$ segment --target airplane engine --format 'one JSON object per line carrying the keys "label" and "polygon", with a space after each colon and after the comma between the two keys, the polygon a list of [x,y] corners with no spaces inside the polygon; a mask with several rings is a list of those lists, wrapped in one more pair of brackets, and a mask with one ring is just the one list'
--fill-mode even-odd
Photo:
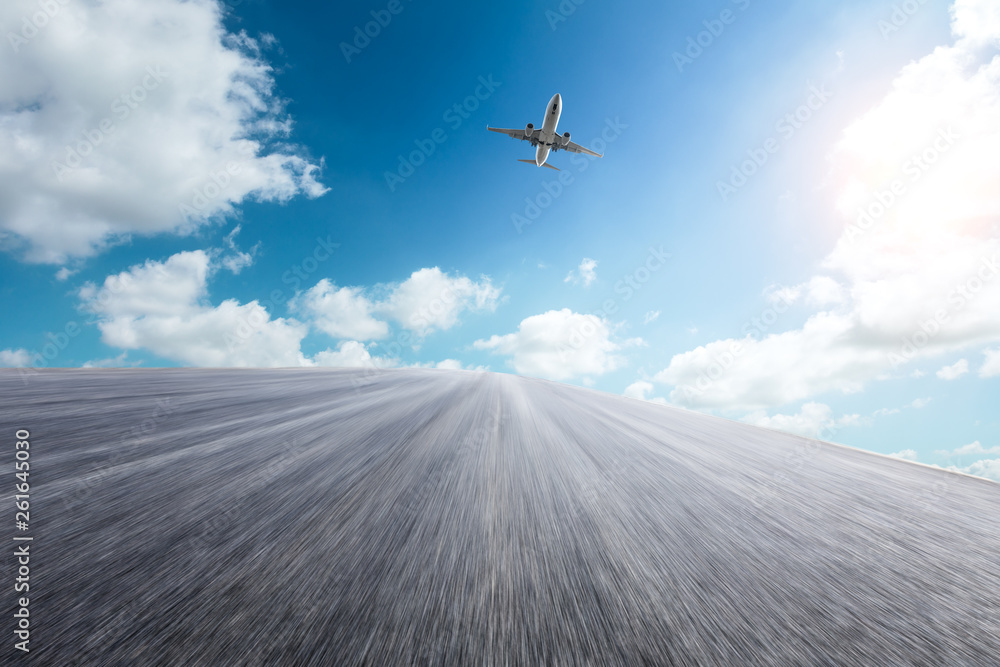
{"label": "airplane engine", "polygon": [[570,142],[571,135],[570,132],[565,132],[562,136],[561,140],[561,144],[564,148],[566,145],[567,147]]}
{"label": "airplane engine", "polygon": [[534,125],[531,123],[527,123],[525,130],[525,134],[526,138],[530,139],[535,134]]}

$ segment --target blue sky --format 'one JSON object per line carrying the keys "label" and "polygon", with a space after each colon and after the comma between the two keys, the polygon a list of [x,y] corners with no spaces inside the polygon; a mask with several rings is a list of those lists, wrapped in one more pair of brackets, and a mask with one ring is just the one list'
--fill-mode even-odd
{"label": "blue sky", "polygon": [[[1000,10],[983,0],[944,3],[795,2],[631,3],[516,2],[497,8],[473,3],[183,2],[172,0],[41,3],[17,0],[0,9],[5,43],[0,52],[0,277],[0,362],[9,366],[404,366],[422,364],[522,373],[662,402],[999,478],[1000,280],[991,280],[1000,241],[996,150],[1000,145]],[[545,103],[557,91],[565,104],[558,129],[606,155],[598,160],[554,152],[559,173],[516,162],[534,156],[531,147],[484,129],[540,124]],[[879,214],[862,229],[857,215],[865,209]]]}

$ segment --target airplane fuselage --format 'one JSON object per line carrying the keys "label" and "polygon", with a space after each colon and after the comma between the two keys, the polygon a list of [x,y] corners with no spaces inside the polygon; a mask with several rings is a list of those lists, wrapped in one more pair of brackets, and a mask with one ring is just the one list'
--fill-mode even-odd
{"label": "airplane fuselage", "polygon": [[539,131],[538,142],[536,153],[536,166],[540,166],[545,163],[550,151],[550,146],[556,142],[558,136],[556,131],[560,115],[562,110],[561,95],[557,93],[551,99],[546,108],[543,124]]}
{"label": "airplane fuselage", "polygon": [[534,123],[527,123],[523,129],[517,128],[498,128],[487,125],[488,131],[504,134],[511,138],[521,141],[529,141],[532,147],[536,149],[535,159],[517,159],[521,162],[559,171],[559,168],[549,164],[547,160],[551,152],[564,150],[570,153],[582,154],[599,158],[604,156],[596,152],[573,142],[569,132],[564,132],[561,136],[557,131],[562,109],[562,100],[561,95],[557,93],[548,101],[540,127],[535,127]]}

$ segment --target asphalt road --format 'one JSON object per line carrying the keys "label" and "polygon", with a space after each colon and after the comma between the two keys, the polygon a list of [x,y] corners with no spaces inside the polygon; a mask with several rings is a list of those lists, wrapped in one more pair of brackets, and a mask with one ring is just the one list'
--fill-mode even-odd
{"label": "asphalt road", "polygon": [[[50,665],[873,665],[1000,665],[1000,484],[702,415],[548,382],[491,373],[431,370],[47,370],[25,377],[10,369],[0,372],[0,425],[4,497],[12,496],[15,429],[31,431],[30,655],[14,650],[15,560],[10,547],[0,583],[4,664]],[[16,536],[12,499],[5,533]]]}

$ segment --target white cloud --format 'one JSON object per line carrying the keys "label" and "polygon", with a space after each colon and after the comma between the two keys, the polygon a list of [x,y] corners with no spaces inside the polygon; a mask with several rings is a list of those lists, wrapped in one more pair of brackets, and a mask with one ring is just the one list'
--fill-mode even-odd
{"label": "white cloud", "polygon": [[475,341],[474,348],[512,357],[510,363],[517,373],[557,380],[563,380],[588,376],[598,376],[621,367],[626,361],[618,353],[623,346],[641,344],[640,338],[617,343],[611,340],[611,330],[607,321],[594,315],[576,313],[566,309],[549,311],[523,319],[517,332]]}
{"label": "white cloud", "polygon": [[571,282],[576,284],[582,281],[584,287],[589,287],[596,279],[596,271],[597,261],[590,258],[584,258],[578,267],[575,271],[570,271],[563,282]]}
{"label": "white cloud", "polygon": [[211,367],[230,366],[263,367],[312,365],[300,350],[301,341],[307,333],[306,326],[294,320],[281,318],[274,319],[257,301],[241,304],[231,299],[212,307],[207,300],[207,278],[214,267],[207,252],[199,250],[175,254],[164,262],[147,261],[142,265],[106,278],[102,286],[86,285],[78,292],[85,307],[96,316],[104,343],[122,349],[147,349],[160,356],[190,365]]}
{"label": "white cloud", "polygon": [[904,409],[921,409],[927,406],[932,400],[929,396],[926,398],[918,398],[905,405],[900,408],[883,408],[876,410],[873,414],[873,416],[887,416],[900,413]]}
{"label": "white cloud", "polygon": [[949,466],[946,469],[981,477],[1000,482],[1000,459],[984,459],[965,467]]}
{"label": "white cloud", "polygon": [[939,379],[948,380],[954,380],[968,372],[968,361],[964,358],[951,365],[945,366],[938,370],[936,375]]}
{"label": "white cloud", "polygon": [[[478,283],[467,278],[447,276],[438,269],[422,269],[400,284],[379,287],[388,294],[383,301],[374,302],[366,297],[361,287],[337,287],[325,279],[289,302],[291,309],[309,316],[316,329],[343,341],[309,359],[303,355],[300,344],[309,331],[307,325],[294,319],[274,318],[256,300],[244,305],[229,299],[216,306],[209,304],[207,285],[210,275],[225,265],[219,251],[197,251],[176,253],[164,262],[149,261],[106,279],[101,286],[86,284],[78,293],[86,309],[94,313],[105,344],[127,350],[143,348],[163,357],[196,366],[289,366],[392,367],[400,364],[398,358],[373,356],[364,341],[386,337],[390,326],[372,315],[378,311],[394,314],[407,325],[422,327],[422,332],[453,326],[460,312],[495,308],[500,291],[486,279]],[[461,368],[460,362],[449,358],[435,365],[440,368]]]}
{"label": "white cloud", "polygon": [[236,243],[235,238],[241,230],[241,225],[236,225],[232,231],[224,237],[224,243],[231,253],[226,255],[221,258],[221,265],[234,274],[238,274],[245,268],[252,265],[255,257],[261,246],[260,242],[254,245],[248,253],[240,251]]}
{"label": "white cloud", "polygon": [[1000,454],[1000,446],[995,446],[987,448],[982,446],[979,441],[974,441],[974,442],[956,449],[952,453],[956,455],[981,454]]}
{"label": "white cloud", "polygon": [[110,318],[141,317],[150,315],[168,317],[181,313],[207,296],[206,284],[210,268],[210,258],[207,252],[199,250],[175,254],[165,262],[148,260],[142,265],[137,265],[116,275],[106,277],[103,289],[89,283],[80,290],[81,297],[99,314]]}
{"label": "white cloud", "polygon": [[772,304],[785,304],[790,305],[799,300],[802,295],[803,286],[799,285],[794,287],[775,285],[769,285],[764,291],[764,295],[767,301]]}
{"label": "white cloud", "polygon": [[890,457],[892,457],[914,462],[918,460],[918,456],[916,451],[912,449],[906,449],[901,451],[889,454]]}
{"label": "white cloud", "polygon": [[995,349],[984,350],[985,360],[979,371],[979,376],[985,378],[992,377],[1000,375],[1000,348]]}
{"label": "white cloud", "polygon": [[811,306],[818,307],[841,304],[846,300],[846,294],[842,285],[832,278],[827,276],[816,276],[804,285],[804,291],[806,295],[806,304]]}
{"label": "white cloud", "polygon": [[[836,73],[843,72],[845,65],[845,52],[842,50],[838,50],[834,53],[837,56],[838,62],[837,68],[835,70]],[[781,196],[787,196],[791,197],[792,193],[790,191]]]}
{"label": "white cloud", "polygon": [[802,329],[768,336],[759,340],[752,337],[716,341],[673,357],[668,367],[654,376],[654,381],[675,385],[669,396],[671,402],[682,406],[736,409],[759,409],[795,402],[825,391],[848,393],[860,391],[866,381],[885,366],[884,353],[851,344],[856,333],[851,316],[825,312],[810,317]]}
{"label": "white cloud", "polygon": [[798,414],[776,414],[770,417],[762,410],[750,413],[740,420],[755,425],[798,434],[808,437],[817,438],[821,436],[829,437],[838,430],[846,426],[855,426],[864,422],[859,415],[845,415],[836,419],[832,415],[832,409],[827,405],[814,402],[803,404]]}
{"label": "white cloud", "polygon": [[656,310],[656,311],[651,310],[646,313],[643,319],[643,324],[645,325],[650,323],[656,320],[660,315],[660,311]]}
{"label": "white cloud", "polygon": [[451,277],[437,267],[421,269],[412,273],[408,279],[393,287],[385,300],[378,303],[376,311],[399,321],[404,327],[423,336],[435,330],[446,330],[456,325],[460,314],[464,311],[495,311],[502,289],[493,286],[489,278],[484,275],[478,283],[464,276]]}
{"label": "white cloud", "polygon": [[372,357],[366,345],[358,341],[349,340],[340,342],[336,350],[328,349],[317,353],[314,357],[315,365],[327,367],[353,367],[390,368],[398,365],[398,359],[382,357]]}
{"label": "white cloud", "polygon": [[61,267],[57,272],[55,276],[58,281],[64,281],[77,272],[77,271],[69,269],[68,267]]}
{"label": "white cloud", "polygon": [[[403,283],[383,285],[370,289],[356,286],[339,288],[326,279],[321,280],[312,288],[294,298],[289,304],[293,310],[309,317],[317,328],[334,338],[346,338],[364,341],[383,339],[390,333],[387,321],[378,317],[394,319],[407,329],[423,336],[435,330],[446,330],[458,324],[460,314],[466,311],[494,311],[499,301],[501,288],[494,287],[486,276],[477,282],[463,276],[451,276],[434,267],[417,270]],[[382,294],[382,299],[376,298],[375,293]]]}
{"label": "white cloud", "polygon": [[389,329],[387,323],[376,319],[372,316],[374,306],[370,300],[365,297],[360,287],[343,287],[339,289],[324,278],[302,295],[293,300],[292,307],[311,316],[315,326],[325,333],[335,338],[347,338],[361,340],[381,339],[388,335]]}
{"label": "white cloud", "polygon": [[84,368],[105,368],[128,367],[134,367],[140,365],[141,361],[128,361],[127,356],[128,352],[126,351],[114,357],[87,361],[81,366]]}
{"label": "white cloud", "polygon": [[961,39],[969,41],[973,47],[992,45],[1000,46],[1000,7],[993,0],[959,0],[952,5],[949,10],[952,17],[952,34]]}
{"label": "white cloud", "polygon": [[639,380],[627,386],[623,393],[626,397],[663,404],[667,404],[666,398],[661,397],[649,397],[646,395],[654,391],[654,385],[647,381]]}
{"label": "white cloud", "polygon": [[0,350],[0,367],[28,367],[31,363],[31,355],[26,349],[21,348],[17,349],[8,349]]}
{"label": "white cloud", "polygon": [[[970,38],[938,49],[903,68],[882,100],[845,130],[831,153],[830,187],[837,199],[829,204],[842,216],[843,233],[816,276],[794,288],[770,288],[769,300],[800,301],[815,308],[833,308],[812,313],[802,327],[761,339],[721,340],[675,356],[653,381],[675,385],[669,400],[690,407],[731,409],[766,408],[815,397],[827,391],[858,392],[870,381],[894,376],[910,362],[1000,340],[1000,238],[993,223],[1000,214],[1000,160],[1000,56],[974,50],[972,44],[1000,36],[994,4],[961,0],[955,4],[955,33]],[[868,225],[858,212],[868,210],[874,221]]]}
{"label": "white cloud", "polygon": [[640,380],[632,383],[625,388],[623,395],[627,397],[642,400],[646,400],[646,394],[654,390],[654,385],[649,382]]}
{"label": "white cloud", "polygon": [[291,122],[276,91],[273,73],[262,56],[261,44],[244,34],[227,34],[222,25],[220,4],[209,0],[116,0],[58,3],[56,13],[28,39],[23,39],[24,18],[40,12],[36,0],[8,0],[0,4],[0,32],[7,42],[0,55],[0,196],[0,235],[6,236],[5,245],[34,262],[61,263],[74,256],[86,257],[133,234],[190,233],[210,218],[228,214],[243,201],[285,201],[301,192],[313,198],[326,191],[316,180],[319,167],[294,147],[279,142],[290,133]]}
{"label": "white cloud", "polygon": [[846,300],[847,296],[844,286],[833,278],[825,275],[820,275],[812,278],[805,283],[793,287],[777,285],[771,285],[763,291],[768,303],[790,305],[802,299],[807,306],[822,307],[841,304]]}
{"label": "white cloud", "polygon": [[443,369],[458,370],[462,370],[463,367],[460,361],[453,359],[446,359],[441,361],[434,364],[434,368]]}
{"label": "white cloud", "polygon": [[951,451],[942,450],[935,453],[943,456],[964,456],[975,455],[1000,454],[1000,446],[988,447],[990,448],[983,447],[979,441],[975,441],[957,448]]}
{"label": "white cloud", "polygon": [[431,368],[453,370],[468,370],[487,371],[489,367],[481,366],[465,366],[458,360],[449,358],[436,362],[424,362],[412,364],[407,367],[416,368]]}

